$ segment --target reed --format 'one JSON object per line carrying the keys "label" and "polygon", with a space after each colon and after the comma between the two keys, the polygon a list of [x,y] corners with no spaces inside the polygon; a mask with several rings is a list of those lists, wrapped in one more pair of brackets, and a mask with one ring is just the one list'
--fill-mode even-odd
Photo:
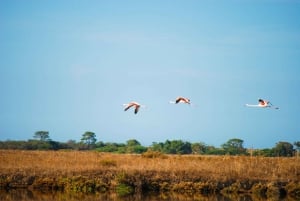
{"label": "reed", "polygon": [[[300,158],[293,157],[285,158],[250,157],[248,156],[213,156],[191,155],[166,155],[155,153],[149,153],[141,155],[131,154],[120,154],[102,153],[90,151],[28,151],[0,150],[0,187],[4,188],[14,186],[14,182],[21,184],[35,187],[46,186],[56,189],[86,191],[116,189],[121,190],[120,187],[127,189],[135,188],[135,192],[148,190],[155,191],[170,191],[209,192],[220,191],[229,192],[236,191],[249,192],[252,188],[259,192],[258,185],[260,184],[270,190],[269,184],[276,184],[278,188],[289,186],[293,186],[293,192],[297,193],[300,188]],[[273,185],[271,189],[276,189]]]}

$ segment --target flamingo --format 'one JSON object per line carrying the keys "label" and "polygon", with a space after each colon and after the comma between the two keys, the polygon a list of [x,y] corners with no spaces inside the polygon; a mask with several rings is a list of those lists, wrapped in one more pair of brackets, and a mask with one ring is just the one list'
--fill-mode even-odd
{"label": "flamingo", "polygon": [[258,103],[257,105],[247,104],[245,105],[248,107],[253,107],[268,108],[279,109],[278,107],[274,107],[271,102],[263,99],[258,99]]}
{"label": "flamingo", "polygon": [[134,107],[135,109],[134,110],[134,114],[137,114],[139,110],[140,107],[145,107],[145,106],[133,101],[126,104],[123,104],[125,107],[124,111],[127,111],[129,108]]}
{"label": "flamingo", "polygon": [[177,97],[175,101],[170,101],[170,103],[174,104],[183,103],[191,105],[189,104],[191,104],[190,99],[183,97],[179,96],[181,97]]}

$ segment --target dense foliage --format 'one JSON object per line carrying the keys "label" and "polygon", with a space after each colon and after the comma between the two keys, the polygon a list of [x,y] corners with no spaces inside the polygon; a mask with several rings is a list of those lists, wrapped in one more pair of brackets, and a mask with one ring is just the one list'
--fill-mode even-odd
{"label": "dense foliage", "polygon": [[48,131],[38,131],[34,133],[34,138],[26,141],[16,141],[10,140],[4,141],[0,141],[0,149],[34,150],[58,150],[62,149],[79,150],[95,150],[101,152],[126,153],[135,153],[140,154],[149,151],[153,151],[168,154],[194,154],[217,155],[243,155],[262,156],[273,157],[277,156],[284,157],[290,157],[300,153],[300,141],[294,142],[294,144],[287,142],[277,142],[274,148],[256,149],[247,149],[243,147],[243,140],[235,138],[229,139],[226,143],[222,144],[220,148],[208,145],[202,142],[198,142],[192,143],[180,140],[167,140],[164,142],[154,142],[148,147],[142,146],[137,140],[133,139],[128,140],[126,143],[117,143],[97,141],[95,133],[88,131],[83,134],[81,139],[78,143],[74,140],[70,140],[66,142],[59,142],[51,140]]}

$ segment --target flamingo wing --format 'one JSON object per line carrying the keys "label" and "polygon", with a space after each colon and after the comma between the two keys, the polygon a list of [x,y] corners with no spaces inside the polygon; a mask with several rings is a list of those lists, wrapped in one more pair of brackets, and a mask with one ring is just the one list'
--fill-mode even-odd
{"label": "flamingo wing", "polygon": [[179,103],[179,102],[185,100],[181,97],[178,97],[175,102],[176,104]]}
{"label": "flamingo wing", "polygon": [[134,105],[130,104],[129,105],[125,107],[124,111],[126,111]]}
{"label": "flamingo wing", "polygon": [[134,112],[136,115],[138,113],[140,106],[138,105],[136,105]]}

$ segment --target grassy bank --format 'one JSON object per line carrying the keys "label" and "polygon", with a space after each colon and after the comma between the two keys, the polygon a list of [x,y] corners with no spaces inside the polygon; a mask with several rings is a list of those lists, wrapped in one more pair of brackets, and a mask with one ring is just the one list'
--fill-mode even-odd
{"label": "grassy bank", "polygon": [[290,195],[296,197],[300,197],[300,158],[273,158],[238,156],[213,156],[185,155],[181,156],[177,155],[163,155],[156,153],[148,153],[141,155],[111,154],[92,152],[68,151],[14,151],[0,150],[0,188],[4,189],[9,188],[23,188],[47,190],[57,190],[73,192],[101,192],[114,191],[121,195],[136,193],[153,191],[162,192],[176,192],[192,194],[197,193],[206,194],[220,192],[225,194],[236,193],[250,193],[265,196],[279,196]]}

